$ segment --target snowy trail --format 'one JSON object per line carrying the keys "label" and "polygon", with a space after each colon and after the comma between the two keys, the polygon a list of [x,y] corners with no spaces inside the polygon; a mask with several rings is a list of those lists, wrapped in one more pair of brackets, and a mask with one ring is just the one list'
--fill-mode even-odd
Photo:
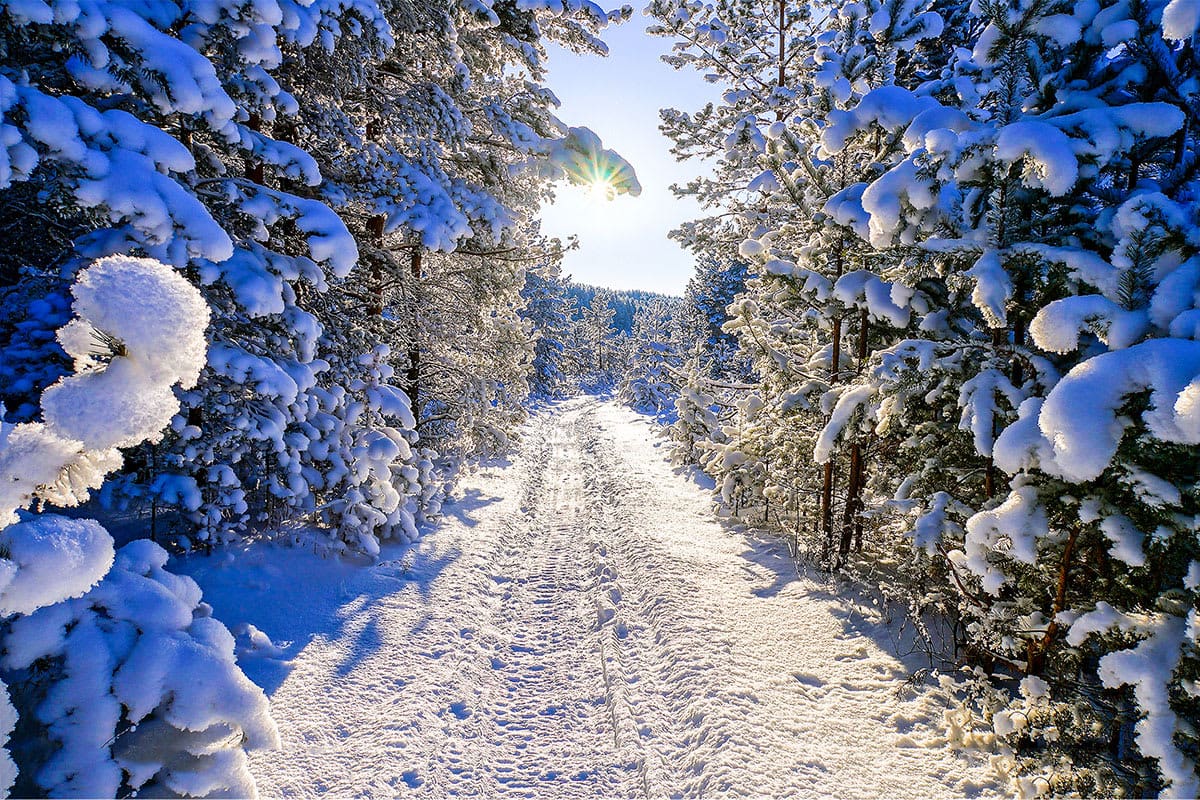
{"label": "snowy trail", "polygon": [[[648,422],[617,405],[583,397],[533,419],[510,466],[486,468],[466,480],[444,523],[398,560],[338,571],[318,597],[269,595],[270,577],[260,579],[258,605],[244,587],[222,586],[221,569],[194,570],[222,619],[250,620],[276,639],[296,637],[288,665],[249,662],[248,672],[268,688],[284,742],[283,751],[255,755],[253,768],[264,795],[441,795],[571,797],[756,796],[941,797],[994,791],[983,765],[941,746],[923,708],[895,696],[908,672],[880,643],[886,634],[861,618],[851,625],[848,608],[827,596],[818,583],[800,576],[781,545],[731,531],[713,517],[708,493],[674,472],[661,456]],[[268,597],[312,611],[301,620],[262,607]],[[237,596],[244,609],[222,605],[221,598]]]}

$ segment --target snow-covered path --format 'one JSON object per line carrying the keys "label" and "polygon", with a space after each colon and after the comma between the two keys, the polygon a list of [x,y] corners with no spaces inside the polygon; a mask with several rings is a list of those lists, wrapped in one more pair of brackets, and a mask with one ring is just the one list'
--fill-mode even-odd
{"label": "snow-covered path", "polygon": [[[757,796],[930,797],[975,793],[990,786],[980,764],[943,747],[918,746],[936,733],[923,727],[928,712],[895,696],[907,673],[886,651],[886,632],[849,612],[811,579],[800,577],[782,545],[729,530],[713,517],[709,495],[668,465],[647,422],[618,405],[581,397],[533,419],[511,464],[485,468],[466,480],[444,523],[403,556],[368,568],[343,568],[311,597],[298,587],[256,602],[217,568],[194,571],[226,621],[251,620],[277,640],[293,637],[289,664],[251,663],[248,672],[269,690],[284,742],[282,752],[257,754],[252,761],[261,792],[270,796],[396,794],[565,797]],[[220,598],[237,596],[249,605],[241,610],[222,606]],[[272,612],[254,603],[283,603]]]}

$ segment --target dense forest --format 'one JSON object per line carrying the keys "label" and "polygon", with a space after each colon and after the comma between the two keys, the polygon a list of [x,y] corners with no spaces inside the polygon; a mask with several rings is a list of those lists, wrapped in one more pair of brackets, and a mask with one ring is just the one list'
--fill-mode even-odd
{"label": "dense forest", "polygon": [[1194,796],[1197,792],[1199,519],[1200,475],[1197,212],[1195,5],[1183,2],[837,2],[813,4],[654,0],[652,32],[672,42],[671,64],[700,72],[724,89],[723,102],[696,109],[666,109],[661,118],[678,156],[717,165],[678,191],[695,197],[713,212],[673,234],[702,261],[704,307],[727,305],[727,318],[709,339],[689,361],[672,431],[679,457],[712,475],[728,513],[793,537],[803,554],[903,608],[928,649],[930,666],[955,676],[964,707],[954,727],[967,738],[975,725],[1008,746],[1022,793]]}
{"label": "dense forest", "polygon": [[[0,727],[12,733],[0,783],[18,795],[250,794],[244,749],[273,743],[265,697],[238,672],[228,632],[208,616],[194,583],[167,573],[163,547],[212,549],[232,540],[305,522],[330,552],[378,553],[380,542],[411,540],[437,514],[448,484],[464,460],[502,450],[524,414],[536,324],[556,324],[523,312],[540,279],[555,282],[562,245],[539,235],[535,212],[557,182],[592,183],[603,173],[616,192],[639,192],[634,172],[591,131],[560,122],[544,80],[547,41],[581,52],[605,52],[598,32],[632,13],[578,2],[376,2],[80,3],[6,2],[0,12],[0,201],[3,205],[0,458],[5,482],[2,588],[5,681],[18,715],[5,702]],[[114,555],[113,538],[94,521],[44,512],[87,501],[89,515],[136,521],[142,532]]]}
{"label": "dense forest", "polygon": [[613,312],[612,326],[615,331],[626,336],[632,335],[635,319],[639,311],[657,302],[670,303],[677,298],[651,292],[638,290],[612,290],[594,286],[572,282],[567,283],[567,295],[574,303],[575,311],[572,318],[578,319],[582,317],[584,310],[593,306],[598,298],[612,308]]}
{"label": "dense forest", "polygon": [[589,130],[560,121],[546,78],[546,45],[603,55],[603,29],[633,16],[586,0],[253,0],[249,2],[10,0],[0,5],[0,615],[1,788],[16,796],[249,796],[255,791],[246,751],[279,745],[265,694],[240,671],[231,634],[168,558],[268,537],[366,561],[434,526],[464,469],[510,450],[532,410],[580,392],[609,393],[659,420],[675,461],[710,477],[721,516],[781,536],[838,591],[868,592],[913,635],[929,666],[917,676],[949,693],[947,746],[989,747],[1020,794],[1196,796],[1200,756],[1200,173],[1197,157],[1200,7],[1188,0],[815,0],[651,0],[646,10],[674,68],[695,70],[723,92],[719,104],[661,112],[676,157],[697,162],[697,179],[675,189],[711,212],[672,233],[697,264],[683,298],[573,284],[561,274],[565,243],[542,235],[537,212],[565,184],[607,183],[616,194],[641,191],[633,168]]}

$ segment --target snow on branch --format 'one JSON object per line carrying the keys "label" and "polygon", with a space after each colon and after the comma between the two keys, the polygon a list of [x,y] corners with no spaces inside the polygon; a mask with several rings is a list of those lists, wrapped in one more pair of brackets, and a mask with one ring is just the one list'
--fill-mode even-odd
{"label": "snow on branch", "polygon": [[562,138],[546,141],[543,152],[543,168],[550,176],[565,179],[573,184],[590,186],[594,185],[607,186],[612,193],[639,196],[642,189],[633,166],[615,151],[604,148],[600,138],[587,127],[570,127]]}

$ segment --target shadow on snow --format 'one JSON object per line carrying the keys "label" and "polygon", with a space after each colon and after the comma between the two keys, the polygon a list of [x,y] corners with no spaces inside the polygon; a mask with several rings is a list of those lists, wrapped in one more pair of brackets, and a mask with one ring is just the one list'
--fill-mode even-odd
{"label": "shadow on snow", "polygon": [[[338,643],[345,651],[335,672],[343,678],[385,645],[380,619],[380,602],[404,591],[413,592],[423,605],[428,603],[433,581],[462,555],[456,547],[442,553],[422,552],[425,537],[438,527],[436,522],[422,531],[422,538],[413,544],[385,544],[374,564],[360,556],[341,557],[304,546],[292,546],[258,541],[216,552],[211,556],[192,554],[174,561],[170,569],[192,577],[200,584],[216,618],[236,632],[246,623],[266,634],[278,650],[254,650],[245,634],[238,635],[238,660],[246,675],[271,697],[291,674],[294,660],[316,639]],[[500,499],[471,490],[445,506],[444,513],[470,527],[478,524],[477,512]],[[423,614],[416,628],[429,621],[429,614]]]}

